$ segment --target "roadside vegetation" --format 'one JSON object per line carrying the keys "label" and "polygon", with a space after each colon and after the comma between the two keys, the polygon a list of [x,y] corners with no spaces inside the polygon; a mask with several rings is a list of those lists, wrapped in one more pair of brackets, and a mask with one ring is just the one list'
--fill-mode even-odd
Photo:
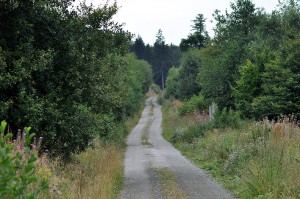
{"label": "roadside vegetation", "polygon": [[[236,196],[242,198],[300,198],[300,182],[298,175],[300,164],[300,130],[297,123],[290,118],[284,117],[277,121],[278,122],[266,120],[259,122],[241,120],[235,112],[216,115],[214,121],[201,121],[192,114],[183,116],[179,116],[179,108],[175,105],[179,103],[166,100],[163,106],[163,136],[198,166],[204,169],[220,182]],[[225,121],[223,117],[227,118]]]}
{"label": "roadside vegetation", "polygon": [[158,176],[161,188],[162,188],[162,190],[164,198],[181,199],[187,199],[187,193],[179,187],[179,186],[176,182],[174,175],[168,168],[153,168],[154,173]]}
{"label": "roadside vegetation", "polygon": [[[251,0],[236,0],[230,4],[231,10],[224,13],[218,10],[213,15],[216,21],[215,34],[214,38],[210,38],[205,29],[205,18],[200,13],[194,21],[192,32],[181,42],[180,47],[183,53],[179,66],[171,68],[166,80],[165,99],[161,99],[163,106],[163,135],[197,165],[206,170],[236,196],[243,198],[300,198],[300,185],[297,173],[300,167],[299,155],[300,147],[300,134],[299,125],[300,113],[299,88],[300,83],[299,72],[300,65],[299,56],[300,5],[298,1],[280,1],[276,9],[271,13],[266,13],[262,8],[256,8]],[[210,120],[208,108],[212,104],[217,104],[214,119]]]}
{"label": "roadside vegetation", "polygon": [[[119,9],[115,2],[107,2],[97,7],[83,3],[77,6],[72,6],[74,1],[44,0],[32,1],[15,0],[1,2],[0,9],[0,121],[2,121],[0,143],[0,198],[116,198],[123,181],[123,158],[125,146],[125,139],[128,133],[137,120],[137,115],[143,106],[144,97],[149,87],[152,83],[152,67],[148,62],[137,59],[133,53],[129,53],[132,35],[112,19]],[[24,126],[31,126],[33,134],[29,134],[30,128],[25,128],[26,136],[23,132]]]}
{"label": "roadside vegetation", "polygon": [[[236,0],[230,4],[231,10],[223,13],[217,9],[213,15],[216,22],[214,38],[210,38],[205,28],[205,17],[199,13],[193,21],[192,32],[181,42],[180,47],[166,44],[161,29],[157,33],[154,45],[145,45],[139,35],[133,43],[133,35],[112,19],[119,9],[116,2],[106,2],[97,8],[83,3],[74,8],[72,0],[27,0],[4,0],[0,5],[0,116],[1,126],[0,149],[0,198],[116,198],[121,186],[125,140],[126,135],[137,122],[137,116],[143,104],[145,94],[152,84],[152,90],[159,93],[158,102],[163,105],[163,122],[164,136],[197,164],[211,173],[236,195],[242,198],[300,198],[300,184],[298,174],[300,159],[299,152],[300,86],[300,6],[298,1],[292,0],[280,1],[277,8],[271,14],[255,6],[251,0]],[[218,105],[213,120],[209,120],[207,107],[214,102]],[[165,88],[165,93],[161,92],[159,88]]]}
{"label": "roadside vegetation", "polygon": [[42,145],[42,138],[35,139],[35,134],[28,134],[31,128],[27,128],[22,132],[18,132],[16,140],[12,140],[13,134],[8,132],[9,128],[4,120],[1,124],[1,133],[0,146],[3,150],[0,151],[0,165],[1,167],[0,172],[1,176],[0,181],[1,188],[0,193],[1,198],[14,198],[29,197],[45,199],[52,198],[82,198],[93,199],[98,198],[102,199],[113,198],[117,198],[123,183],[123,179],[125,143],[125,137],[137,123],[141,115],[143,105],[136,114],[125,122],[123,138],[118,140],[105,140],[96,138],[85,151],[77,154],[72,154],[67,161],[59,157],[48,157],[47,154],[37,155]]}

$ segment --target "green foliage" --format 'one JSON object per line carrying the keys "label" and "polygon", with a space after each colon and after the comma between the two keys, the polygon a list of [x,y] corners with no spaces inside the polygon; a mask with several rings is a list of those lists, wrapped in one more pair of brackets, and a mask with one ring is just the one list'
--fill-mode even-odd
{"label": "green foliage", "polygon": [[156,94],[158,94],[162,92],[159,86],[158,85],[153,83],[150,87]]}
{"label": "green foliage", "polygon": [[[237,82],[237,86],[232,94],[235,95],[237,108],[242,112],[244,116],[250,117],[261,118],[267,116],[271,118],[276,117],[282,114],[286,115],[294,113],[298,118],[299,108],[299,98],[297,93],[299,93],[299,69],[298,71],[299,61],[298,51],[299,43],[298,34],[295,30],[300,30],[297,21],[300,21],[299,6],[292,2],[281,2],[281,7],[280,11],[271,13],[273,15],[262,15],[261,23],[256,34],[257,39],[251,45],[251,52],[254,56],[254,63],[252,69],[248,67],[248,72],[243,69],[240,70],[241,77]],[[266,29],[265,25],[271,28]],[[264,41],[263,44],[259,41]]]}
{"label": "green foliage", "polygon": [[219,107],[226,107],[230,103],[230,99],[229,85],[224,83],[224,79],[227,81],[230,76],[229,72],[222,64],[222,59],[220,48],[210,45],[205,48],[200,50],[200,54],[202,63],[200,70],[198,74],[197,79],[201,88],[201,92],[210,103],[214,102],[217,103]]}
{"label": "green foliage", "polygon": [[218,113],[217,118],[219,126],[230,127],[220,129],[216,128],[216,122],[208,123],[193,122],[189,117],[177,117],[175,108],[167,104],[163,109],[163,136],[170,141],[187,157],[197,165],[208,172],[232,192],[235,197],[240,198],[298,198],[300,182],[298,178],[298,172],[300,164],[299,158],[300,144],[299,139],[300,131],[298,123],[293,122],[292,118],[284,118],[276,123],[269,121],[266,119],[260,122],[241,121],[239,129],[232,128],[236,125],[227,125],[232,122],[226,121],[228,116],[234,119],[237,113],[229,113],[230,111],[224,110]]}
{"label": "green foliage", "polygon": [[199,49],[204,47],[207,43],[209,39],[209,37],[207,32],[205,29],[205,23],[206,19],[204,18],[203,14],[198,14],[195,20],[193,20],[194,23],[192,27],[194,32],[189,35],[187,39],[182,39],[180,45],[180,46],[181,51],[187,51],[190,49],[195,48]]}
{"label": "green foliage", "polygon": [[126,112],[128,115],[132,115],[137,111],[138,111],[143,100],[144,95],[152,84],[152,71],[151,67],[148,62],[141,60],[137,60],[135,56],[132,54],[128,54],[124,59],[127,67],[127,71],[124,71],[123,77],[124,76],[125,77],[124,82],[124,84],[128,86],[128,98],[124,100]]}
{"label": "green foliage", "polygon": [[246,64],[242,66],[241,66],[239,71],[241,75],[240,79],[236,81],[236,86],[233,91],[233,95],[235,100],[235,105],[238,110],[241,110],[241,115],[249,117],[253,116],[253,110],[251,106],[251,104],[256,96],[258,96],[260,90],[261,80],[259,68],[258,66],[252,64],[252,63],[249,59]]}
{"label": "green foliage", "polygon": [[181,54],[179,47],[174,45],[173,44],[169,45],[165,43],[165,39],[160,28],[156,36],[156,40],[154,44],[150,46],[148,43],[146,46],[141,36],[137,37],[131,46],[131,50],[136,54],[138,59],[145,60],[151,64],[153,72],[153,80],[155,84],[159,85],[162,90],[164,84],[165,84],[166,79],[168,72],[170,68],[175,66],[179,66]]}
{"label": "green foliage", "polygon": [[200,89],[199,85],[197,81],[197,75],[198,75],[201,64],[201,60],[199,56],[199,54],[197,50],[190,50],[183,55],[179,71],[178,80],[178,95],[179,99],[188,99],[192,97],[194,95],[199,93]]}
{"label": "green foliage", "polygon": [[231,109],[227,110],[227,108],[225,108],[221,111],[217,108],[215,111],[214,118],[213,122],[215,127],[218,128],[225,129],[223,128],[230,127],[235,128],[239,128],[241,124],[241,121],[239,112],[236,112]]}
{"label": "green foliage", "polygon": [[0,4],[0,12],[0,41],[0,118],[4,118],[12,124],[13,131],[27,124],[34,127],[39,136],[45,137],[44,147],[49,150],[50,155],[67,157],[72,153],[84,150],[96,136],[105,137],[110,137],[123,122],[125,118],[139,108],[140,102],[152,81],[152,73],[150,65],[143,61],[139,61],[132,55],[126,55],[131,38],[131,34],[123,30],[121,26],[112,19],[118,10],[118,5],[106,3],[97,9],[82,2],[75,12],[71,6],[71,1],[18,1],[5,1]]}
{"label": "green foliage", "polygon": [[178,68],[172,67],[169,71],[168,76],[166,80],[166,86],[165,93],[165,97],[168,98],[172,97],[176,98],[180,97],[178,95],[179,77],[179,73],[180,69]]}
{"label": "green foliage", "polygon": [[30,128],[26,128],[26,132],[24,131],[22,135],[18,134],[16,141],[12,142],[11,139],[13,135],[10,131],[5,135],[7,123],[2,120],[0,129],[1,133],[0,142],[0,198],[32,198],[36,197],[37,193],[48,188],[47,185],[47,181],[44,179],[39,179],[36,174],[37,154],[35,150],[37,146],[35,144],[31,150],[30,143],[32,139],[35,134],[30,134]]}
{"label": "green foliage", "polygon": [[253,39],[252,35],[257,25],[258,19],[258,15],[255,9],[255,5],[249,0],[237,0],[230,5],[232,12],[226,12],[223,16],[218,9],[214,14],[215,19],[217,23],[215,30],[215,37],[212,41],[213,45],[204,51],[203,65],[200,70],[199,77],[200,85],[203,90],[203,93],[205,97],[210,99],[218,104],[220,108],[229,107],[233,107],[234,103],[232,96],[232,88],[235,84],[236,79],[239,77],[238,68],[244,62],[248,52],[248,45]]}
{"label": "green foliage", "polygon": [[[298,2],[294,1],[280,1],[278,9],[269,14],[262,9],[257,9],[251,0],[237,0],[230,5],[231,11],[226,11],[224,15],[218,10],[213,14],[217,23],[215,29],[215,37],[201,49],[196,51],[184,54],[181,60],[181,65],[178,72],[172,71],[167,79],[167,86],[166,97],[174,96],[180,99],[187,99],[191,98],[193,94],[197,94],[200,90],[207,102],[216,102],[221,109],[226,108],[238,109],[243,117],[250,118],[262,118],[266,116],[272,118],[277,117],[282,114],[286,115],[293,114],[299,119],[300,106],[299,95],[300,89],[299,67],[300,63],[299,58],[299,37],[300,7]],[[203,30],[203,17],[199,16],[194,29]]]}
{"label": "green foliage", "polygon": [[197,95],[192,96],[190,100],[186,101],[185,101],[183,105],[179,107],[178,112],[179,116],[184,116],[184,115],[193,113],[197,112],[199,113],[203,111],[207,111],[208,107],[208,103],[205,100],[203,95],[201,94]]}
{"label": "green foliage", "polygon": [[138,35],[131,47],[131,51],[135,53],[138,59],[145,60],[147,60],[146,49],[145,43],[144,42],[141,36],[139,35]]}
{"label": "green foliage", "polygon": [[296,111],[297,113],[297,108],[295,107],[296,103],[293,103],[292,98],[293,100],[293,92],[291,92],[291,88],[296,88],[298,83],[293,77],[292,72],[288,69],[283,69],[276,65],[268,65],[265,72],[262,77],[263,85],[262,84],[263,91],[263,95],[260,96],[254,99],[253,104],[253,109],[257,116],[268,116],[272,117],[277,116],[281,114],[287,114],[292,113],[289,111]]}
{"label": "green foliage", "polygon": [[212,123],[208,122],[209,123],[200,123],[202,122],[198,123],[198,124],[187,129],[181,128],[177,128],[171,139],[172,142],[177,143],[183,142],[186,143],[192,143],[196,140],[195,139],[203,137],[207,131],[213,128],[213,127]]}

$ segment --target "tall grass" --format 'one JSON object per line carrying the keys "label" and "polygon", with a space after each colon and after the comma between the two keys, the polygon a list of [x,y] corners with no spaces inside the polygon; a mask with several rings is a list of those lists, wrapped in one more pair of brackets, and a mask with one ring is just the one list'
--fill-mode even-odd
{"label": "tall grass", "polygon": [[113,146],[106,146],[98,141],[94,141],[94,147],[89,148],[84,152],[77,155],[73,155],[72,162],[61,165],[55,165],[54,170],[57,174],[52,179],[51,192],[47,197],[54,198],[80,198],[93,199],[100,198],[98,199],[116,198],[118,191],[122,185],[123,175],[123,151]]}
{"label": "tall grass", "polygon": [[58,159],[50,160],[50,165],[52,172],[50,180],[50,191],[39,194],[38,198],[49,199],[47,198],[56,199],[64,198],[77,199],[106,199],[117,198],[123,182],[123,164],[125,148],[125,137],[137,123],[142,112],[143,107],[141,107],[140,111],[126,121],[119,129],[120,136],[111,140],[103,140],[95,139],[91,147],[79,154],[73,154],[70,160],[68,161]]}
{"label": "tall grass", "polygon": [[[249,166],[245,170],[244,175],[242,176],[246,185],[250,190],[247,196],[251,197],[254,196],[258,196],[262,198],[300,198],[300,181],[299,177],[300,161],[300,131],[298,126],[286,118],[284,120],[276,123],[270,123],[260,124],[260,131],[264,131],[263,135],[255,142],[257,153],[249,162]],[[270,128],[268,133],[264,132],[266,128]]]}
{"label": "tall grass", "polygon": [[[169,101],[163,109],[163,135],[169,140],[180,150],[197,165],[204,169],[210,173],[235,195],[241,198],[300,198],[300,180],[299,176],[300,162],[300,131],[298,124],[287,118],[283,118],[277,122],[265,120],[257,123],[249,121],[242,121],[239,119],[237,124],[234,120],[228,122],[225,113],[219,113],[225,122],[217,124],[194,122],[188,117],[178,117],[176,113],[176,107]],[[236,114],[227,112],[233,119],[236,118]],[[174,136],[178,136],[179,130],[182,138],[174,139]],[[188,141],[183,137],[188,135]],[[223,126],[224,123],[233,124]]]}
{"label": "tall grass", "polygon": [[39,149],[41,145],[42,137],[35,141],[34,134],[29,134],[30,128],[26,128],[23,132],[19,130],[14,141],[12,138],[12,133],[8,132],[5,136],[6,122],[2,121],[0,129],[0,198],[77,198],[98,199],[116,198],[121,187],[123,179],[123,170],[124,148],[124,144],[118,144],[103,142],[97,139],[93,143],[92,147],[87,148],[87,150],[79,154],[74,154],[68,162],[59,160],[49,160],[45,154],[38,155]]}

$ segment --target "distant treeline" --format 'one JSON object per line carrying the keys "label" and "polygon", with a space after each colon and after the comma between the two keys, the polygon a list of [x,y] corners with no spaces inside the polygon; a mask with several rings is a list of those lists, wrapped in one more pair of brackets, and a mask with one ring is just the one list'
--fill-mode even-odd
{"label": "distant treeline", "polygon": [[169,45],[165,43],[165,39],[161,29],[159,29],[157,34],[155,43],[153,45],[145,44],[141,36],[138,36],[132,44],[130,50],[136,54],[139,59],[145,60],[151,64],[153,71],[153,77],[154,83],[158,85],[163,89],[169,69],[172,67],[178,66],[180,63],[181,52],[179,47],[175,45],[171,44]]}
{"label": "distant treeline", "polygon": [[184,52],[180,66],[171,69],[166,83],[166,95],[188,100],[194,95],[198,95],[200,99],[204,99],[206,104],[216,102],[221,109],[226,107],[238,110],[244,117],[253,118],[260,118],[268,116],[271,120],[281,115],[293,115],[299,119],[300,115],[300,6],[297,0],[280,1],[277,9],[267,14],[264,9],[258,8],[249,0],[237,0],[230,4],[231,9],[223,14],[217,9],[213,15],[216,21],[215,34],[214,38],[209,38],[205,29],[203,14],[199,14],[194,22],[193,31],[187,38],[182,40],[180,47]]}
{"label": "distant treeline", "polygon": [[19,128],[26,126],[32,126],[39,136],[44,137],[44,150],[48,149],[50,154],[57,155],[69,156],[71,152],[78,152],[85,149],[91,140],[97,137],[112,138],[116,139],[124,133],[122,126],[124,119],[138,110],[144,95],[152,81],[152,68],[146,61],[140,61],[132,54],[128,54],[131,38],[131,34],[123,30],[122,26],[112,20],[118,9],[117,5],[105,4],[98,8],[82,4],[76,8],[71,7],[73,1],[69,0],[65,1],[55,0],[46,1],[42,0],[3,0],[0,5],[0,119],[7,121],[14,132]]}

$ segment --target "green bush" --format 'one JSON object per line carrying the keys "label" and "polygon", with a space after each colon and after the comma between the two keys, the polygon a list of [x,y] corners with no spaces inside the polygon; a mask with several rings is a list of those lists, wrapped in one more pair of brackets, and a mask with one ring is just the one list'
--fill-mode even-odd
{"label": "green bush", "polygon": [[181,60],[181,63],[178,74],[178,85],[177,83],[178,88],[176,93],[178,94],[178,98],[182,100],[191,98],[194,95],[200,92],[201,91],[197,78],[201,64],[201,59],[198,50],[190,50],[186,52],[185,52]]}
{"label": "green bush", "polygon": [[45,138],[44,147],[49,150],[49,155],[67,157],[73,153],[83,151],[96,136],[109,137],[116,132],[116,125],[122,125],[123,121],[139,109],[144,96],[152,82],[152,68],[147,62],[139,60],[132,54],[127,54],[131,35],[112,19],[119,9],[116,4],[105,4],[98,8],[83,3],[78,6],[78,12],[69,12],[69,1],[41,1],[35,3],[19,0],[14,1],[5,1],[0,3],[0,38],[1,42],[0,51],[0,120],[5,119],[13,124],[11,128],[13,132],[25,125],[33,126],[38,135]]}
{"label": "green bush", "polygon": [[178,112],[179,116],[184,116],[184,115],[192,113],[197,112],[203,111],[208,109],[208,105],[204,98],[204,96],[200,94],[201,95],[193,95],[191,99],[185,102],[184,102],[183,106],[179,107]]}
{"label": "green bush", "polygon": [[165,97],[168,98],[172,97],[176,98],[180,97],[178,95],[179,77],[179,72],[180,68],[173,67],[169,69],[168,75],[166,81]]}
{"label": "green bush", "polygon": [[217,108],[214,115],[214,126],[215,128],[219,128],[223,129],[227,127],[238,128],[239,128],[241,124],[241,120],[239,112],[236,112],[231,109],[227,110],[227,108],[225,108],[221,111]]}
{"label": "green bush", "polygon": [[158,85],[153,83],[151,86],[152,90],[157,94],[161,93],[162,92],[159,86]]}
{"label": "green bush", "polygon": [[199,123],[186,129],[184,128],[176,128],[175,132],[171,140],[171,141],[175,143],[178,142],[192,143],[195,139],[195,138],[199,138],[204,136],[205,132],[213,128],[213,126],[211,122],[207,122],[205,123]]}
{"label": "green bush", "polygon": [[31,150],[29,145],[35,133],[29,134],[30,128],[26,128],[22,135],[19,130],[17,138],[14,142],[10,141],[13,135],[10,132],[5,135],[5,131],[7,124],[4,120],[3,122],[2,120],[0,129],[1,133],[0,142],[0,198],[34,198],[39,191],[47,189],[47,184],[46,180],[37,178],[35,166],[37,160],[36,155],[37,145],[33,144]]}

